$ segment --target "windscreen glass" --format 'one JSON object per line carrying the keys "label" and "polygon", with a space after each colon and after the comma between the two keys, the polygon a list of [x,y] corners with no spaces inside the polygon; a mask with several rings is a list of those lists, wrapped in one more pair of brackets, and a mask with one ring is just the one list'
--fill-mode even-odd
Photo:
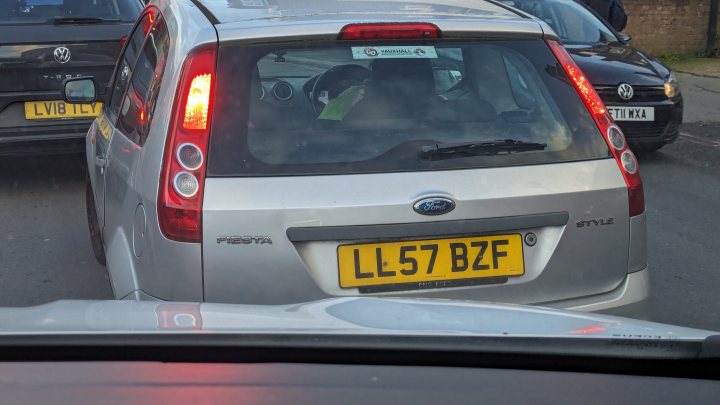
{"label": "windscreen glass", "polygon": [[[619,42],[614,33],[599,19],[590,11],[575,1],[565,0],[505,0],[504,3],[524,11],[546,22],[565,43],[576,45],[584,44],[613,43]],[[612,2],[600,2],[608,4]]]}
{"label": "windscreen glass", "polygon": [[67,23],[66,19],[86,19],[90,18],[108,22],[134,22],[142,8],[142,4],[136,0],[3,0],[0,4],[0,25],[7,24],[44,24]]}
{"label": "windscreen glass", "polygon": [[[217,96],[212,128],[209,175],[325,174],[360,172],[409,171],[572,161],[608,157],[607,147],[580,99],[542,41],[524,41],[394,43],[338,43],[331,46],[221,47],[219,56]],[[433,153],[432,150],[458,146],[466,149],[468,145],[481,144],[463,153]]]}

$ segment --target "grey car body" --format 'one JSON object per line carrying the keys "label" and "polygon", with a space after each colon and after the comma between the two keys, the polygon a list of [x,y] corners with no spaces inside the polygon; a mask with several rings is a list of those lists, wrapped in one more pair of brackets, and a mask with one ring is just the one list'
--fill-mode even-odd
{"label": "grey car body", "polygon": [[[7,336],[17,334],[106,334],[184,333],[198,331],[213,333],[261,334],[266,333],[292,335],[314,334],[339,335],[433,336],[456,337],[462,336],[567,338],[590,339],[630,339],[662,341],[700,341],[716,333],[709,331],[605,315],[518,305],[481,303],[444,300],[349,297],[288,305],[253,305],[194,303],[168,303],[125,301],[76,301],[64,300],[33,307],[0,309],[0,334]],[[671,356],[673,346],[668,344],[666,355]],[[638,345],[637,350],[642,352],[645,347]]]}
{"label": "grey car body", "polygon": [[[615,159],[611,157],[556,163],[453,170],[398,171],[325,175],[206,176],[202,185],[202,242],[196,243],[178,242],[163,235],[158,215],[159,185],[182,67],[188,53],[203,46],[219,44],[221,56],[225,45],[240,46],[292,41],[335,41],[345,25],[360,22],[430,22],[449,37],[539,40],[557,38],[545,23],[487,1],[369,2],[319,1],[301,2],[239,2],[182,0],[149,4],[164,17],[171,42],[166,54],[163,77],[156,92],[157,106],[141,142],[124,132],[110,110],[111,101],[90,129],[86,142],[92,201],[115,297],[120,299],[267,304],[282,304],[369,293],[355,288],[340,287],[337,254],[339,245],[475,235],[519,234],[523,238],[524,274],[498,283],[395,291],[368,292],[380,295],[403,295],[530,304],[590,311],[603,310],[643,302],[649,289],[645,242],[645,214],[628,216],[628,189]],[[412,207],[419,201],[429,197],[453,200],[456,208],[440,216],[419,215]],[[350,4],[360,4],[364,11],[348,10]],[[210,161],[216,156],[211,140]]]}

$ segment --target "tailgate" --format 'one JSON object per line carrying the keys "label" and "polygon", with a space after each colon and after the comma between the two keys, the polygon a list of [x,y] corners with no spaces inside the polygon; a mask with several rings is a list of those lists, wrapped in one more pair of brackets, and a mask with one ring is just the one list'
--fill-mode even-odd
{"label": "tailgate", "polygon": [[[120,39],[130,31],[132,24],[105,24],[74,26],[65,26],[43,25],[39,27],[24,26],[16,27],[0,26],[0,38],[15,38],[0,45],[0,93],[11,92],[58,91],[64,78],[80,76],[95,76],[102,89],[107,85],[121,48]],[[55,58],[55,50],[62,47],[69,51],[68,60]]]}
{"label": "tailgate", "polygon": [[[60,92],[62,81],[69,77],[94,76],[102,93],[108,84],[121,48],[120,38],[129,33],[133,23],[111,23],[87,25],[40,25],[0,26],[0,38],[13,38],[10,42],[0,43],[0,128],[6,128],[2,136],[15,136],[21,133],[23,137],[31,138],[38,134],[32,127],[43,128],[50,122],[72,124],[68,121],[87,121],[90,117],[72,119],[68,106],[58,100],[62,99]],[[81,112],[96,110],[99,106],[83,106]],[[39,134],[51,136],[44,128]],[[65,137],[69,129],[58,132]]]}
{"label": "tailgate", "polygon": [[[606,292],[618,286],[627,274],[629,230],[627,188],[614,160],[601,159],[589,161],[546,165],[444,171],[323,176],[243,178],[207,178],[203,212],[203,267],[206,300],[255,303],[281,303],[298,302],[325,297],[364,294],[402,294],[521,303],[545,302]],[[338,257],[343,245],[432,240],[443,246],[443,240],[494,236],[515,240],[509,253],[522,262],[522,272],[511,276],[466,279],[450,283],[404,283],[399,288],[397,278],[386,282],[374,280],[372,288],[341,287]],[[456,208],[447,214],[436,216],[420,215],[413,210],[413,203],[426,196],[445,196],[456,202]],[[437,260],[447,261],[450,256],[440,253]],[[397,263],[397,258],[388,258],[389,263]],[[525,238],[531,232],[536,238]]]}

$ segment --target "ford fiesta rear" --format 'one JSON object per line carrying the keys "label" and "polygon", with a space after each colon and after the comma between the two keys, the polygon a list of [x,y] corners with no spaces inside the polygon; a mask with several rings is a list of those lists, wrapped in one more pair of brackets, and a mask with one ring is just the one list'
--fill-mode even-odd
{"label": "ford fiesta rear", "polygon": [[158,204],[159,226],[167,239],[202,244],[204,299],[215,302],[290,303],[331,296],[400,294],[537,304],[586,310],[601,310],[640,302],[647,296],[644,201],[637,163],[622,133],[583,74],[559,43],[532,33],[520,38],[446,40],[435,24],[349,24],[334,42],[227,44],[204,46],[189,56],[184,66],[164,158]]}

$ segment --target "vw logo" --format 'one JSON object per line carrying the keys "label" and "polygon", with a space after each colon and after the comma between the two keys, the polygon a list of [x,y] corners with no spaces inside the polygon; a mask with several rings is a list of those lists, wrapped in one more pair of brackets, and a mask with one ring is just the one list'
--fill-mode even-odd
{"label": "vw logo", "polygon": [[414,211],[423,215],[442,215],[451,212],[456,206],[455,202],[447,198],[441,197],[429,197],[417,201],[413,206]]}
{"label": "vw logo", "polygon": [[71,53],[69,49],[65,47],[58,47],[53,51],[54,58],[57,62],[63,64],[69,62],[71,58]]}
{"label": "vw logo", "polygon": [[632,99],[634,94],[634,90],[632,86],[626,83],[623,83],[619,85],[618,90],[618,95],[624,100],[628,100]]}

